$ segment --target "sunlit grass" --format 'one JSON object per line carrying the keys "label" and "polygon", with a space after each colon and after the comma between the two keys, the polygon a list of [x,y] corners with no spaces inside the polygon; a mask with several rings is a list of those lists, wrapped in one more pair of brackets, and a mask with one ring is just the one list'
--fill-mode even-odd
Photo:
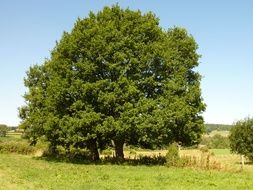
{"label": "sunlit grass", "polygon": [[[229,190],[233,189],[238,190],[253,190],[253,181],[251,180],[253,173],[253,165],[245,164],[245,171],[240,171],[240,156],[235,154],[231,154],[229,149],[210,149],[211,159],[215,160],[223,165],[223,169],[219,171],[213,170],[206,170],[190,168],[169,168],[165,166],[143,166],[145,165],[132,166],[124,164],[123,165],[101,164],[97,165],[93,164],[88,165],[60,162],[39,157],[11,154],[0,154],[0,189],[9,190],[17,190],[36,189],[40,190],[49,189],[97,189],[124,189],[164,189],[189,190],[193,189],[200,190],[212,190],[216,189]],[[165,155],[167,150],[133,150],[129,149],[125,151],[126,157],[130,157],[144,155],[150,156],[157,155]],[[202,153],[199,149],[180,149],[180,156],[186,155],[200,157]],[[11,140],[24,141],[24,139],[9,136],[1,139],[5,141]]]}
{"label": "sunlit grass", "polygon": [[219,171],[209,171],[180,168],[168,168],[164,166],[140,166],[118,165],[96,165],[92,164],[88,165],[49,161],[39,158],[34,158],[30,156],[25,156],[13,154],[0,154],[0,181],[1,185],[0,189],[12,190],[35,189],[41,190],[42,189],[94,189],[98,190],[103,189],[117,189],[121,190],[128,189],[165,189],[188,190],[192,189],[197,190],[212,190],[216,189],[229,190],[234,189],[238,190],[253,189],[252,173],[248,172],[239,172],[239,173]]}

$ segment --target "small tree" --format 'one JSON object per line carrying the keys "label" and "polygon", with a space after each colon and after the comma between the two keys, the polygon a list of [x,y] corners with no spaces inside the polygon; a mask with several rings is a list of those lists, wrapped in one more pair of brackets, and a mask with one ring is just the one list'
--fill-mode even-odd
{"label": "small tree", "polygon": [[8,127],[6,125],[0,124],[0,137],[5,137],[8,130]]}
{"label": "small tree", "polygon": [[231,129],[231,133],[229,137],[231,150],[236,153],[243,155],[247,157],[252,161],[253,161],[253,118],[246,118],[244,119],[239,121],[235,123],[235,124]]}

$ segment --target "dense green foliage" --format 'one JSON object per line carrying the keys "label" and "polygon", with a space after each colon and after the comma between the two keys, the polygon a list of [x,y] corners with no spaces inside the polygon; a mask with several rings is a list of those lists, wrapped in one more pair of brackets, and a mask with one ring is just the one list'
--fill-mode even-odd
{"label": "dense green foliage", "polygon": [[206,136],[202,137],[202,140],[200,144],[202,145],[206,145],[209,149],[224,149],[229,148],[229,141],[228,137],[225,137],[218,134],[217,134],[213,136]]}
{"label": "dense green foliage", "polygon": [[205,124],[206,131],[207,133],[211,133],[211,132],[216,130],[219,131],[229,131],[231,129],[232,125],[217,124]]}
{"label": "dense green foliage", "polygon": [[1,124],[0,125],[0,137],[5,137],[7,133],[8,129],[7,125]]}
{"label": "dense green foliage", "polygon": [[98,149],[102,150],[108,146],[115,146],[116,157],[120,159],[124,158],[123,149],[124,144],[151,148],[166,145],[175,141],[183,145],[191,145],[199,142],[204,129],[202,116],[205,106],[202,101],[200,87],[200,75],[194,69],[198,64],[197,44],[184,28],[172,28],[165,32],[159,25],[159,19],[152,13],[143,14],[139,11],[123,10],[117,5],[110,8],[106,7],[95,15],[92,11],[86,19],[78,19],[72,31],[64,34],[53,50],[50,59],[46,60],[44,64],[31,66],[24,83],[28,90],[24,97],[27,104],[20,109],[20,116],[23,120],[21,127],[25,129],[26,136],[34,143],[41,137],[50,143],[50,149],[51,153],[57,153],[57,147],[63,147],[67,153],[73,148],[84,149],[89,149],[94,160],[99,159]]}
{"label": "dense green foliage", "polygon": [[235,125],[231,129],[230,131],[231,133],[229,137],[230,141],[230,146],[232,151],[236,153],[244,155],[253,161],[253,118],[246,118],[244,119],[239,121],[235,123]]}
{"label": "dense green foliage", "polygon": [[73,189],[78,190],[82,190],[86,189],[93,190],[127,190],[131,189],[136,190],[159,190],[163,189],[180,190],[216,190],[220,189],[225,190],[252,190],[253,188],[252,172],[239,172],[235,173],[220,171],[208,171],[183,168],[170,168],[163,166],[151,166],[107,165],[84,165],[49,161],[37,158],[32,158],[28,156],[1,154],[0,157],[0,176],[1,189],[8,190],[60,190],[69,190]]}

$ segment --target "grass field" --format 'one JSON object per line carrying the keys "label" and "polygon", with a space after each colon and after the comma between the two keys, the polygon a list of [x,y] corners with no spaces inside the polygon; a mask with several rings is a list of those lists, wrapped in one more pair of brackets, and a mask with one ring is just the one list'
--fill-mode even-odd
{"label": "grass field", "polygon": [[229,190],[248,190],[253,189],[252,171],[237,172],[215,171],[209,171],[180,168],[168,168],[164,166],[139,166],[117,165],[88,165],[49,161],[39,158],[28,156],[13,154],[0,154],[0,189],[7,190],[48,189],[78,189],[82,190],[95,189],[118,189],[122,190],[127,189],[148,189],[197,190],[212,190],[216,189]]}
{"label": "grass field", "polygon": [[[253,190],[253,165],[245,164],[245,171],[240,171],[240,159],[239,155],[231,154],[228,149],[210,149],[211,159],[212,159],[222,164],[222,168],[220,171],[212,170],[205,170],[189,168],[169,168],[165,166],[146,166],[142,165],[134,166],[127,165],[97,164],[77,164],[64,162],[60,162],[30,155],[6,154],[0,154],[0,190],[25,190],[29,189],[48,190],[69,190],[74,189],[87,190],[91,189],[98,190],[112,190],[143,189],[185,190],[237,190]],[[151,156],[154,155],[165,155],[167,150],[148,151],[150,150],[125,150],[126,157],[145,155]],[[179,151],[181,156],[187,155],[192,156],[201,157],[201,151],[196,149],[187,149]],[[4,138],[1,138],[0,141],[25,141],[19,137],[18,134],[11,134]]]}

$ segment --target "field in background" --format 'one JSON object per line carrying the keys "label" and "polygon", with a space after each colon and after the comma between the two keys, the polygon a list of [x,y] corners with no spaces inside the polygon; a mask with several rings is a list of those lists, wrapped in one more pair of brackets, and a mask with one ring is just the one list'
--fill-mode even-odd
{"label": "field in background", "polygon": [[207,133],[211,133],[211,132],[216,130],[217,131],[229,131],[232,127],[233,125],[216,124],[205,124],[206,132]]}
{"label": "field in background", "polygon": [[5,136],[12,138],[16,138],[20,139],[22,134],[21,132],[10,131],[6,133],[8,134]]}
{"label": "field in background", "polygon": [[229,131],[223,131],[215,130],[211,132],[208,134],[203,135],[206,136],[212,137],[216,135],[220,135],[224,137],[228,137],[229,135]]}
{"label": "field in background", "polygon": [[7,131],[6,137],[0,137],[0,141],[16,141],[23,140],[21,137],[22,133],[21,132],[9,131],[8,133]]}

